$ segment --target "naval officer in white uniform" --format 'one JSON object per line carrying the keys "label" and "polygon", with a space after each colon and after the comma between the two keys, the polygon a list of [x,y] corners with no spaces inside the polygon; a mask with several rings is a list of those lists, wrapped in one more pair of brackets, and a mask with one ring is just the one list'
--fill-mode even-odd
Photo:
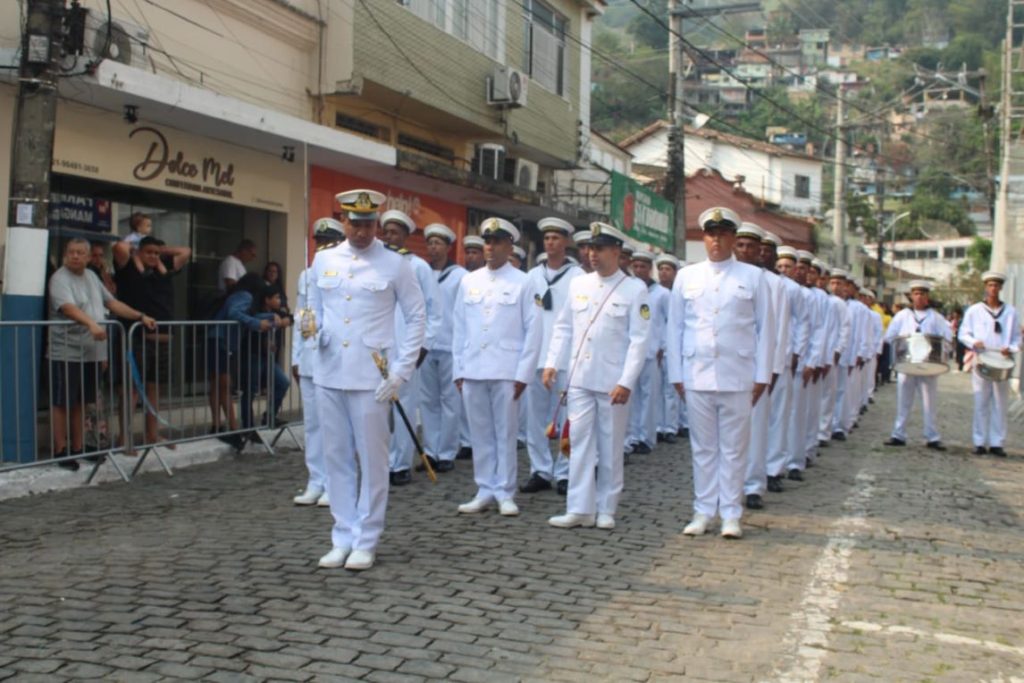
{"label": "naval officer in white uniform", "polygon": [[685,535],[703,535],[714,516],[722,515],[722,537],[740,539],[743,489],[746,466],[744,457],[750,435],[751,413],[771,380],[774,332],[769,291],[759,268],[737,262],[732,255],[740,216],[726,208],[711,208],[699,216],[708,260],[681,269],[670,298],[667,350],[670,380],[687,402],[694,473],[694,517],[684,530]]}
{"label": "naval officer in white uniform", "polygon": [[619,270],[619,255],[626,235],[609,225],[594,222],[590,227],[593,237],[591,257],[592,272],[571,282],[567,298],[558,315],[545,361],[542,381],[553,389],[560,367],[568,368],[567,412],[571,452],[566,514],[550,517],[549,525],[564,528],[597,526],[602,529],[614,529],[616,510],[623,486],[623,448],[630,403],[645,361],[651,315],[646,285],[638,278],[630,278]]}
{"label": "naval officer in white uniform", "polygon": [[[987,271],[982,275],[985,291],[984,301],[973,304],[967,309],[958,334],[960,342],[977,354],[987,351],[996,351],[1008,358],[1019,351],[1021,339],[1020,321],[1015,307],[1001,301],[1000,295],[1005,279],[1005,274],[994,271]],[[994,382],[979,374],[976,360],[971,382],[974,395],[974,408],[972,437],[976,455],[990,454],[1005,457],[1004,443],[1007,430],[1007,420],[1009,381]]]}
{"label": "naval officer in white uniform", "polygon": [[[296,319],[299,323],[293,326],[292,353],[292,372],[299,384],[302,400],[304,439],[304,453],[308,474],[306,490],[292,500],[297,505],[317,505],[323,507],[329,506],[326,468],[316,398],[316,386],[313,380],[313,369],[316,353],[316,321],[308,305],[308,290],[312,285],[313,270],[310,266],[299,275],[296,291]],[[316,253],[332,248],[344,240],[344,228],[340,222],[332,218],[321,218],[314,223],[313,231]]]}
{"label": "naval officer in white uniform", "polygon": [[461,392],[469,423],[477,493],[471,501],[459,506],[458,511],[464,514],[479,513],[497,504],[501,515],[516,516],[519,511],[514,499],[517,469],[516,437],[520,399],[536,371],[543,329],[537,322],[541,306],[526,274],[512,266],[509,261],[514,243],[521,236],[513,224],[501,218],[488,218],[483,222],[482,233],[485,243],[486,267],[465,275],[460,286],[454,311],[453,349],[455,381]]}
{"label": "naval officer in white uniform", "polygon": [[[330,505],[333,518],[332,550],[320,559],[320,566],[362,570],[372,567],[379,538],[383,530],[388,494],[388,415],[391,400],[412,375],[424,341],[426,322],[425,301],[410,263],[376,239],[378,207],[384,200],[383,194],[365,189],[338,194],[337,200],[348,217],[344,227],[347,240],[337,247],[317,253],[312,266],[314,285],[308,290],[309,306],[319,324],[314,374],[326,464]],[[405,323],[404,337],[395,339],[396,309],[400,309]],[[387,378],[383,378],[374,361],[374,353],[388,360]]]}

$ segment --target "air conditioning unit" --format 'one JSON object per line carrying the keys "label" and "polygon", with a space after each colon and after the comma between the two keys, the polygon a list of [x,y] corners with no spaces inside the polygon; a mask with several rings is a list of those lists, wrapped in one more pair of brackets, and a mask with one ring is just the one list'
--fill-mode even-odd
{"label": "air conditioning unit", "polygon": [[497,66],[492,75],[486,78],[486,101],[490,106],[511,107],[521,107],[527,104],[528,77],[522,71],[503,66]]}
{"label": "air conditioning unit", "polygon": [[515,186],[533,191],[537,191],[539,168],[537,163],[524,159],[515,159]]}
{"label": "air conditioning unit", "polygon": [[115,19],[108,22],[105,14],[90,12],[86,19],[83,47],[83,54],[91,61],[97,62],[107,59],[138,67],[145,67],[145,56],[150,36],[149,30],[135,24],[119,19]]}

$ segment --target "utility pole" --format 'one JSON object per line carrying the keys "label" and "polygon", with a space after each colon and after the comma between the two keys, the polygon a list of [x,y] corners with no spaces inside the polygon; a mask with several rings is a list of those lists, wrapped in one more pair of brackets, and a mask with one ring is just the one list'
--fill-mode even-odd
{"label": "utility pole", "polygon": [[58,96],[57,85],[63,41],[64,0],[28,0],[22,36],[18,99],[16,107],[12,145],[11,174],[8,225],[0,318],[4,320],[42,320],[48,236],[50,181]]}
{"label": "utility pole", "polygon": [[845,103],[842,86],[838,87],[834,162],[835,166],[834,177],[834,200],[832,234],[833,248],[833,257],[836,261],[836,265],[845,267],[847,263],[847,257],[845,239],[845,227],[846,211],[845,206],[846,172],[845,112]]}
{"label": "utility pole", "polygon": [[669,0],[668,4],[670,28],[669,37],[669,88],[670,98],[668,115],[670,123],[667,157],[667,171],[665,187],[665,197],[674,203],[674,240],[675,254],[682,262],[686,261],[686,204],[685,161],[685,124],[683,107],[684,99],[684,58],[683,43],[681,39],[683,26],[682,13],[678,11],[683,0]]}

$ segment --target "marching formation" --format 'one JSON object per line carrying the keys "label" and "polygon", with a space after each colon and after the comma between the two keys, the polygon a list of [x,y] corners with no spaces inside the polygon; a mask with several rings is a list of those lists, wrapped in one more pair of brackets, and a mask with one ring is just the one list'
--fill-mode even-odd
{"label": "marching formation", "polygon": [[[685,266],[671,255],[632,249],[626,233],[600,222],[583,231],[556,217],[540,220],[545,257],[525,273],[518,227],[501,218],[489,218],[461,242],[465,268],[451,260],[457,234],[442,224],[425,226],[428,262],[404,249],[405,240],[420,227],[401,210],[382,211],[385,197],[376,191],[356,190],[336,195],[343,219],[321,218],[313,226],[317,254],[298,282],[299,300],[292,359],[303,397],[308,485],[295,504],[330,506],[333,521],[331,550],[319,560],[320,567],[371,568],[384,524],[389,487],[408,484],[414,468],[432,478],[471,458],[475,485],[456,513],[519,515],[516,496],[554,489],[566,498],[565,513],[548,519],[551,526],[614,528],[627,459],[650,453],[657,443],[689,437],[693,461],[693,516],[682,533],[702,536],[718,518],[723,538],[741,538],[743,510],[764,508],[767,492],[782,493],[786,479],[801,481],[830,441],[848,439],[872,401],[878,360],[887,341],[905,362],[898,381],[898,410],[889,446],[904,446],[915,396],[922,394],[925,444],[942,451],[936,415],[936,377],[917,371],[916,349],[900,355],[901,344],[949,343],[953,333],[943,317],[930,308],[928,283],[912,282],[911,303],[885,329],[873,295],[849,274],[799,250],[722,206],[699,216],[707,259]],[[958,336],[977,358],[974,442],[978,452],[1003,453],[1007,403],[1006,383],[982,371],[1019,350],[1020,326],[1014,308],[998,301],[1003,275],[986,272],[986,298],[969,310]],[[530,467],[520,483],[517,449],[526,448]]]}

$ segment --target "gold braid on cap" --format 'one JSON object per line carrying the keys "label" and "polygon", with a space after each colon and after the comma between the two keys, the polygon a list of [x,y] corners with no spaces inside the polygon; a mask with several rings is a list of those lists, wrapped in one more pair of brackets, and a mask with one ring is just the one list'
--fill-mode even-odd
{"label": "gold braid on cap", "polygon": [[369,196],[369,194],[365,192],[360,192],[357,198],[353,205],[355,209],[368,211],[373,209],[374,207],[373,203]]}
{"label": "gold braid on cap", "polygon": [[710,217],[713,222],[718,223],[723,221],[723,215],[721,209],[715,208],[712,212]]}

